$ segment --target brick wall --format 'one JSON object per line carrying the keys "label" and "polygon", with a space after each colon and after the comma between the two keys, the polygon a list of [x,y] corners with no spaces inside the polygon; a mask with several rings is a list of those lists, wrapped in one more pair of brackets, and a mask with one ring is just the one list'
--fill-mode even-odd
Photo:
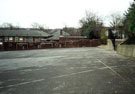
{"label": "brick wall", "polygon": [[[66,48],[81,47],[94,47],[98,46],[102,44],[102,40],[100,39],[95,39],[91,40],[83,38],[78,37],[80,38],[78,38],[74,37],[76,38],[71,37],[73,38],[60,38],[60,40],[58,41],[45,42],[39,43],[14,43],[13,41],[12,46],[13,47],[9,47],[11,46],[10,44],[12,43],[4,43],[6,49],[4,50],[18,50],[33,49],[38,49],[53,48]],[[2,50],[2,48],[0,45],[0,49]]]}
{"label": "brick wall", "polygon": [[62,48],[66,48],[79,47],[94,47],[98,46],[102,44],[102,40],[100,39],[95,39],[91,40],[87,39],[75,40],[71,40],[73,41],[66,39],[68,40],[62,41],[60,41],[59,44],[60,46],[58,47]]}

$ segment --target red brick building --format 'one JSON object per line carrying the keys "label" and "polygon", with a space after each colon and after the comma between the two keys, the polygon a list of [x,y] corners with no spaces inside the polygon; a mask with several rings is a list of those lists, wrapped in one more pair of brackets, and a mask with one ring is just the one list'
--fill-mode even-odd
{"label": "red brick building", "polygon": [[45,41],[41,41],[43,40],[46,40],[49,36],[50,38],[50,35],[42,31],[38,30],[0,30],[0,50],[11,50],[26,49],[41,48],[41,43]]}

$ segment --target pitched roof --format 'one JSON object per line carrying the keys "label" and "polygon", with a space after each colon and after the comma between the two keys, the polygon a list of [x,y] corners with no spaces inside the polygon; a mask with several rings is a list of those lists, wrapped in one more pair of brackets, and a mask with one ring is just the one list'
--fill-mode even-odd
{"label": "pitched roof", "polygon": [[51,35],[47,33],[39,30],[0,30],[0,36],[14,36],[19,37],[23,36],[30,37],[47,37]]}
{"label": "pitched roof", "polygon": [[59,40],[61,36],[70,36],[70,34],[64,31],[62,31],[63,33],[64,34],[60,35],[60,30],[57,31],[52,34],[52,37],[48,38],[48,40]]}

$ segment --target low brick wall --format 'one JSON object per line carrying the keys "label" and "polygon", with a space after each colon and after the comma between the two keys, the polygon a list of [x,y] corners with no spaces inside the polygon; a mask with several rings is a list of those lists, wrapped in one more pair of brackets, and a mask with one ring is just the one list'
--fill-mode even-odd
{"label": "low brick wall", "polygon": [[135,59],[135,45],[118,45],[117,50],[117,52],[118,54],[130,57],[134,57]]}
{"label": "low brick wall", "polygon": [[98,46],[102,44],[102,40],[100,39],[95,39],[91,40],[87,39],[81,39],[83,40],[75,41],[64,41],[59,43],[60,46],[58,47],[62,48],[66,48],[79,47],[94,47]]}
{"label": "low brick wall", "polygon": [[41,49],[50,48],[54,48],[54,47],[53,43],[41,43],[40,46]]}
{"label": "low brick wall", "polygon": [[12,42],[12,47],[9,47],[9,43],[6,43],[5,46],[7,48],[3,49],[2,48],[1,46],[0,49],[0,50],[25,50],[34,49],[38,49],[53,48],[66,48],[81,47],[94,47],[98,46],[102,44],[102,40],[100,39],[95,39],[91,40],[87,39],[81,39],[77,40],[73,39],[75,40],[71,40],[59,41],[61,42],[57,41],[53,42],[37,43],[39,44],[31,43],[32,44],[24,43],[15,43],[13,44]]}

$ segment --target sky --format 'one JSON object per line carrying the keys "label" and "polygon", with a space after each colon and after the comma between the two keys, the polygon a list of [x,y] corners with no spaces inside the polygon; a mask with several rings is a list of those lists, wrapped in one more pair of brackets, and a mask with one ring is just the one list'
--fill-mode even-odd
{"label": "sky", "polygon": [[46,26],[46,28],[53,28],[51,29],[57,28],[61,28],[65,26],[70,27],[76,27],[76,28],[80,26],[79,21],[79,20],[85,16],[85,12],[86,10],[91,11],[93,11],[103,18],[106,26],[110,25],[109,24],[109,15],[110,15],[117,12],[121,14],[123,14],[128,8],[130,4],[133,0],[0,0],[0,24],[5,23],[11,23],[14,25],[18,25],[18,26],[27,28],[32,26],[30,25],[33,23],[38,23]]}

